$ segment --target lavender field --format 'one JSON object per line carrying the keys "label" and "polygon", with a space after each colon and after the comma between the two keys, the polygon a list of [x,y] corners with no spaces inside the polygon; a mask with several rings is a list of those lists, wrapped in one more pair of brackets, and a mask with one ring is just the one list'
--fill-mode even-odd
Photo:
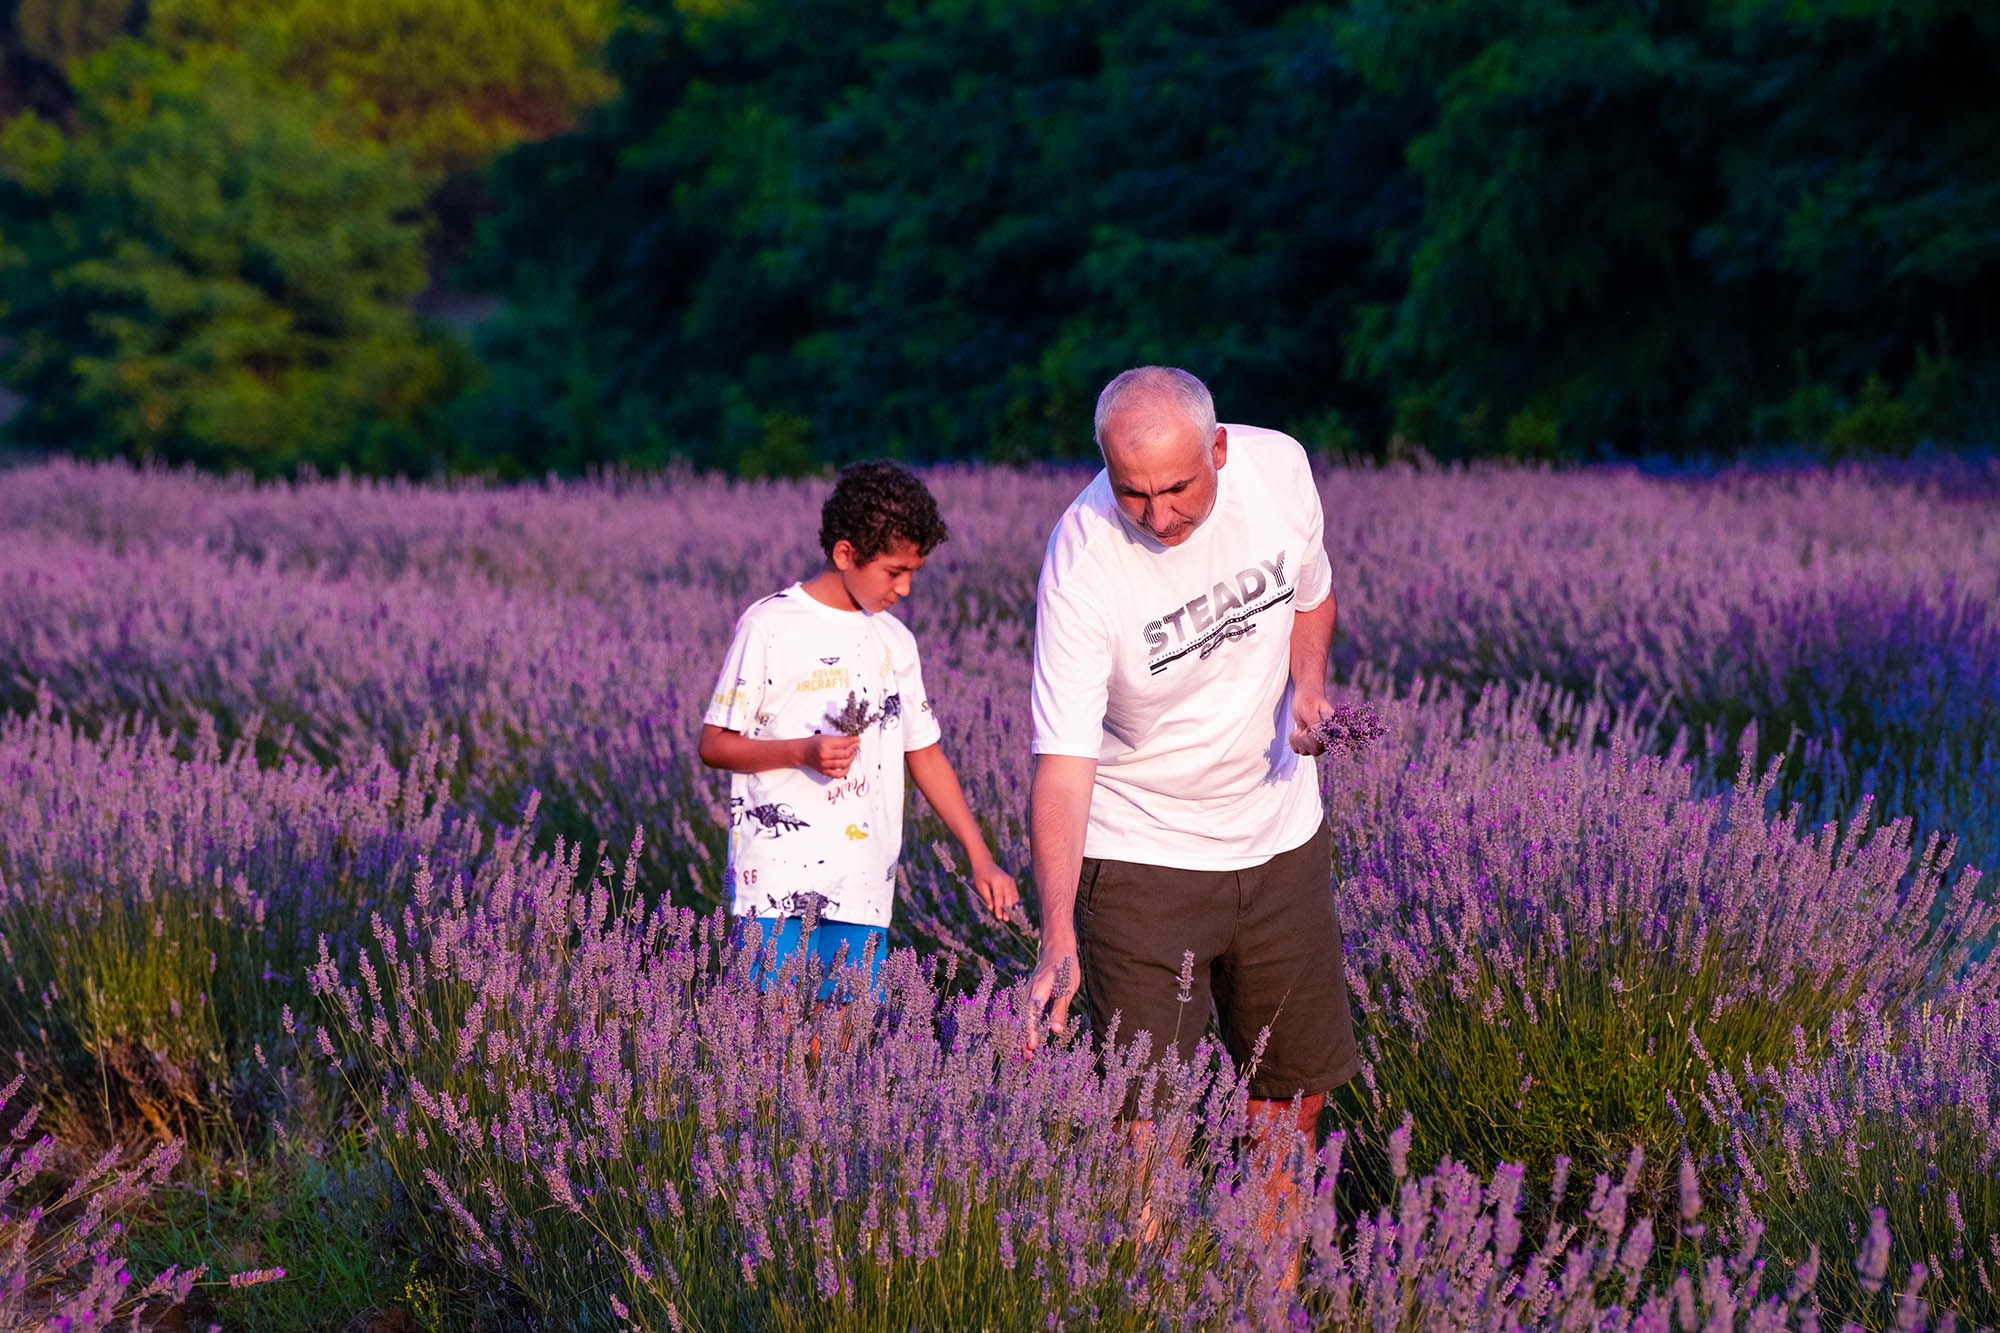
{"label": "lavender field", "polygon": [[[2000,1325],[2000,908],[2000,464],[1937,461],[1867,468],[1676,474],[1355,468],[1320,473],[1339,609],[1337,692],[1380,713],[1385,739],[1323,769],[1365,1076],[1329,1112],[1325,1143],[1291,1145],[1306,1201],[1264,1242],[1237,1072],[1217,1052],[1145,1080],[1159,1141],[1193,1145],[1140,1171],[1116,1116],[1135,1072],[1122,1034],[1073,1032],[1026,1055],[1031,930],[983,920],[927,809],[910,824],[886,997],[815,1010],[813,976],[760,994],[717,909],[726,791],[694,758],[699,717],[741,606],[813,569],[821,482],[735,483],[687,474],[501,489],[321,481],[260,487],[188,474],[54,463],[0,473],[0,1330],[121,1324],[270,1329],[1749,1329]],[[904,604],[953,761],[1005,867],[1026,877],[1029,641],[1042,540],[1085,474],[952,467],[927,474],[952,530]]]}

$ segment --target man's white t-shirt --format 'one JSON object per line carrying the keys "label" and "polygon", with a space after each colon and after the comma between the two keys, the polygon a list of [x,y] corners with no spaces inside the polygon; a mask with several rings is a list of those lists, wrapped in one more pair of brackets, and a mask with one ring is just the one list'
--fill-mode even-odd
{"label": "man's white t-shirt", "polygon": [[885,928],[891,921],[904,806],[904,755],[938,742],[941,734],[923,687],[915,638],[894,616],[828,607],[796,584],[749,607],[741,616],[704,722],[758,739],[840,733],[828,716],[853,704],[868,710],[858,752],[845,778],[837,781],[807,767],[731,774],[729,857],[726,885],[733,913],[766,917],[804,915],[807,894],[822,895],[821,919]]}
{"label": "man's white t-shirt", "polygon": [[1214,509],[1183,544],[1167,548],[1123,519],[1103,470],[1074,500],[1050,536],[1039,581],[1032,696],[1035,753],[1093,757],[1098,763],[1084,850],[1086,856],[1190,869],[1239,870],[1301,845],[1312,836],[1322,815],[1315,764],[1291,749],[1290,639],[1295,613],[1320,606],[1331,590],[1331,566],[1323,547],[1323,515],[1307,457],[1297,441],[1277,431],[1231,424]]}

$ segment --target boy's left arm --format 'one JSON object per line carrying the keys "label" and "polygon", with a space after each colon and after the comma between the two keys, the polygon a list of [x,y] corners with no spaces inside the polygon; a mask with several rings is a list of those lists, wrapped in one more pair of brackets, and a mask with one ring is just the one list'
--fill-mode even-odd
{"label": "boy's left arm", "polygon": [[966,853],[974,888],[996,919],[1006,920],[1019,902],[1016,882],[1000,867],[992,855],[964,797],[957,776],[938,743],[907,752],[906,759],[912,779]]}

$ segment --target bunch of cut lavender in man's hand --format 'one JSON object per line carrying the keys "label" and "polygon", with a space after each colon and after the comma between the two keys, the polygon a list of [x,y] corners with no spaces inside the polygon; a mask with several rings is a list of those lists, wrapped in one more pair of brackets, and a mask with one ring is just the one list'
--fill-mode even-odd
{"label": "bunch of cut lavender in man's hand", "polygon": [[1350,757],[1358,757],[1386,735],[1386,727],[1374,710],[1364,705],[1352,703],[1338,703],[1309,729],[1326,754],[1344,754]]}
{"label": "bunch of cut lavender in man's hand", "polygon": [[829,707],[826,717],[827,723],[839,733],[849,736],[858,736],[875,720],[877,715],[868,701],[858,698],[854,691],[850,691],[844,707]]}

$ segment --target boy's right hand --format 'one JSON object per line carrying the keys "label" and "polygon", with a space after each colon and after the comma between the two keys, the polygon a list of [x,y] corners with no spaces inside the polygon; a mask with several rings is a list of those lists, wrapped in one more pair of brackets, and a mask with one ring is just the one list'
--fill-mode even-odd
{"label": "boy's right hand", "polygon": [[814,769],[829,778],[838,779],[845,777],[859,749],[860,741],[857,736],[835,735],[817,735],[807,738],[805,748],[806,766]]}

